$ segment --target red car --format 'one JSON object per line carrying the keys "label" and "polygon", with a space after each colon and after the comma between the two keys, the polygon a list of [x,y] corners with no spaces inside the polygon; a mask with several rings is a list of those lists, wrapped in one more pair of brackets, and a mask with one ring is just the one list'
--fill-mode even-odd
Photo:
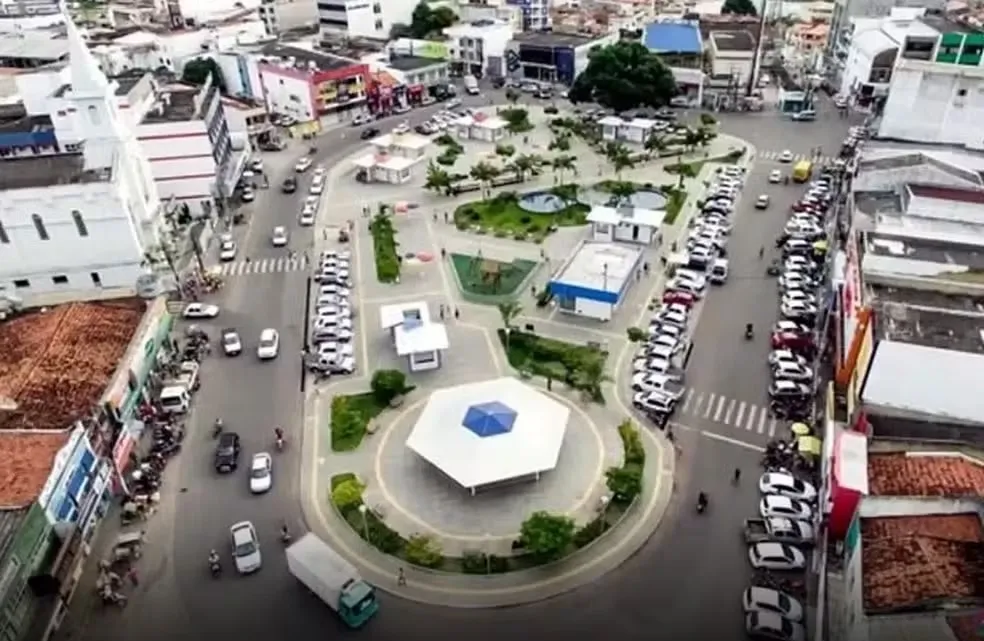
{"label": "red car", "polygon": [[663,304],[680,304],[690,308],[697,300],[693,293],[679,290],[669,290],[664,293],[662,300]]}
{"label": "red car", "polygon": [[774,332],[771,337],[771,344],[773,349],[789,349],[800,352],[814,350],[814,344],[812,336],[804,333],[790,332]]}

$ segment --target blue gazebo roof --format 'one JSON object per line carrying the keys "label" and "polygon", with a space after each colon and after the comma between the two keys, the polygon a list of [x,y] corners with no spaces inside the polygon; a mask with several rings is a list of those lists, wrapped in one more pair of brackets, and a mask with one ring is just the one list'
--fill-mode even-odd
{"label": "blue gazebo roof", "polygon": [[517,413],[505,404],[496,401],[469,406],[462,421],[462,426],[483,438],[507,433],[511,431],[517,417]]}

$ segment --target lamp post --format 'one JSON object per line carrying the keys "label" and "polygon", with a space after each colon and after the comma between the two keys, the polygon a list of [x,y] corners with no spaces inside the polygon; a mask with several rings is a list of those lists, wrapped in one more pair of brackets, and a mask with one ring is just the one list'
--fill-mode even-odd
{"label": "lamp post", "polygon": [[359,513],[362,517],[364,532],[366,541],[371,544],[370,532],[368,524],[367,514],[368,510],[367,506],[365,504],[361,504],[358,508]]}
{"label": "lamp post", "polygon": [[603,494],[599,500],[600,507],[601,527],[603,533],[607,528],[607,510],[609,506],[611,501],[611,497],[607,494]]}
{"label": "lamp post", "polygon": [[485,556],[486,562],[486,574],[489,575],[491,574],[492,543],[493,539],[491,534],[485,533],[486,545],[486,552]]}

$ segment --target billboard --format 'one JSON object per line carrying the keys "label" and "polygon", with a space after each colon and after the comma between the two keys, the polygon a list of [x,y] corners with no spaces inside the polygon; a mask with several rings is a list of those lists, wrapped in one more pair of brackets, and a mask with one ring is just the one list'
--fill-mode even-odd
{"label": "billboard", "polygon": [[447,60],[450,56],[448,46],[445,42],[431,41],[418,39],[400,38],[389,47],[390,54],[412,56],[437,60]]}

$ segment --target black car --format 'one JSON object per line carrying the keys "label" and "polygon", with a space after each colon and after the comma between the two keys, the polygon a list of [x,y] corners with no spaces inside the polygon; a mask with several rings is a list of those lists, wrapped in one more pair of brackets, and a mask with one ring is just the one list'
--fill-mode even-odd
{"label": "black car", "polygon": [[297,181],[295,177],[291,176],[283,180],[282,187],[282,192],[286,194],[292,193],[296,192],[297,188]]}
{"label": "black car", "polygon": [[380,130],[374,127],[370,127],[363,130],[360,134],[360,138],[363,140],[367,140],[376,137],[380,135]]}
{"label": "black car", "polygon": [[238,466],[238,460],[241,448],[239,434],[232,432],[225,432],[220,435],[215,454],[215,468],[218,473],[228,473],[236,470]]}

